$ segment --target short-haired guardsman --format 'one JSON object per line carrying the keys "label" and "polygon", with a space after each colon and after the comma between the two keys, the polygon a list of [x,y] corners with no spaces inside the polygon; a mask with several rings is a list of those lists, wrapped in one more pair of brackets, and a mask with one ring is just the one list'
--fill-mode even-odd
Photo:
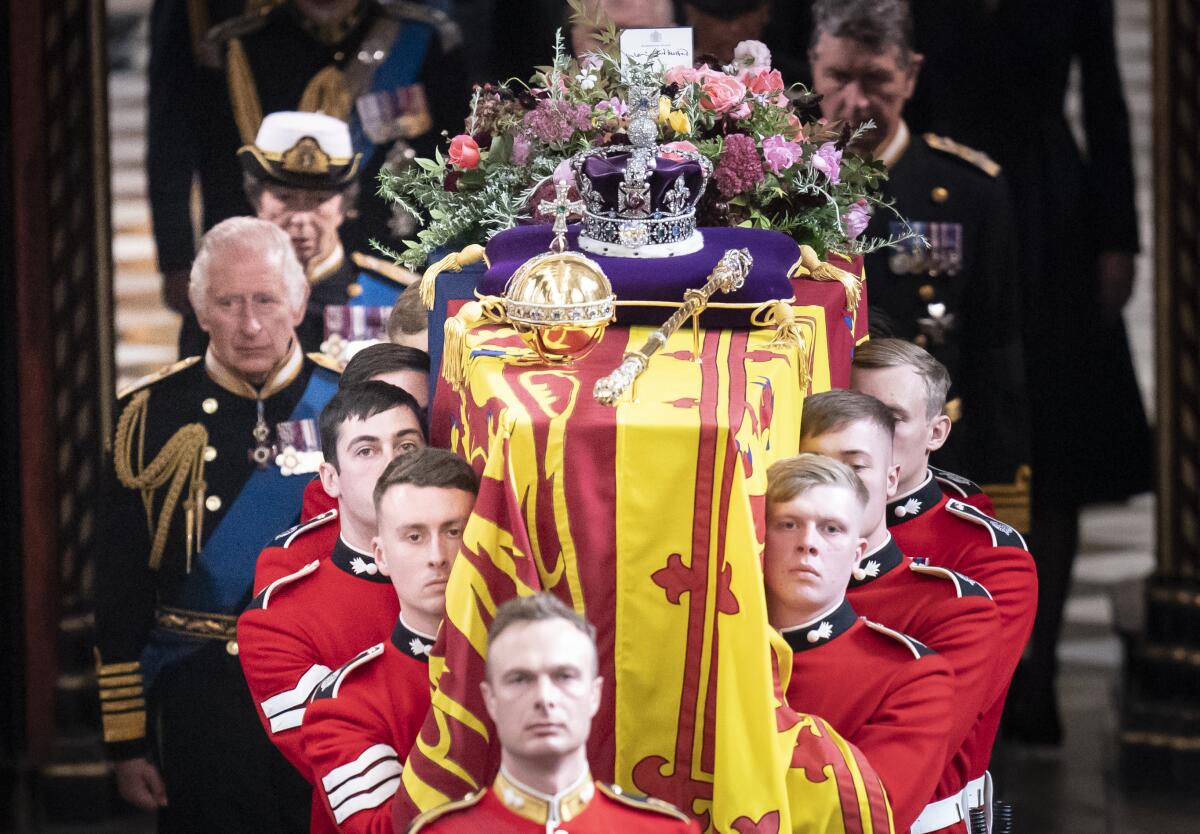
{"label": "short-haired guardsman", "polygon": [[236,654],[235,618],[250,598],[256,556],[278,531],[296,523],[309,474],[279,465],[279,448],[316,442],[316,418],[337,387],[337,375],[303,354],[295,330],[303,316],[309,288],[287,235],[276,226],[254,218],[230,218],[206,233],[191,273],[190,297],[210,342],[204,357],[190,357],[133,385],[119,396],[111,471],[107,472],[96,566],[97,660],[104,735],[122,796],[140,808],[159,811],[159,831],[306,831],[306,787],[269,743],[257,721]]}

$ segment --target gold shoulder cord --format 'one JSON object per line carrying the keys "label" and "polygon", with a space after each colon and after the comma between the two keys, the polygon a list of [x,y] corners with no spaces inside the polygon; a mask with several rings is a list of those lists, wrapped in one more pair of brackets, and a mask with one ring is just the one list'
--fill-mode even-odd
{"label": "gold shoulder cord", "polygon": [[227,73],[228,85],[236,122],[243,145],[253,145],[263,118],[262,109],[253,75],[245,49],[239,38],[231,38],[228,45],[227,56]]}
{"label": "gold shoulder cord", "polygon": [[[156,571],[160,566],[171,521],[186,483],[188,487],[185,514],[187,569],[190,573],[192,556],[202,545],[205,482],[204,477],[204,453],[208,440],[208,432],[201,423],[183,425],[168,441],[148,465],[144,465],[145,428],[149,390],[136,393],[120,416],[116,430],[114,446],[114,464],[118,480],[126,488],[140,490],[152,539],[149,568]],[[152,519],[154,495],[169,480],[170,484],[164,497],[156,524]],[[135,432],[137,436],[137,473],[133,471],[133,446]]]}

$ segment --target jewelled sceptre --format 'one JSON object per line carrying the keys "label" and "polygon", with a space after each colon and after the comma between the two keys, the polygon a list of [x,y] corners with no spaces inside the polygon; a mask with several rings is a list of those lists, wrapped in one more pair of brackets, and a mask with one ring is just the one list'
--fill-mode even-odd
{"label": "jewelled sceptre", "polygon": [[727,250],[721,258],[702,287],[688,290],[685,294],[683,303],[661,327],[651,333],[644,345],[638,350],[626,354],[621,364],[612,372],[596,382],[593,393],[595,399],[603,405],[614,406],[648,365],[650,357],[668,343],[669,339],[689,317],[699,316],[706,307],[711,296],[717,292],[728,293],[741,288],[753,264],[752,256],[746,248]]}

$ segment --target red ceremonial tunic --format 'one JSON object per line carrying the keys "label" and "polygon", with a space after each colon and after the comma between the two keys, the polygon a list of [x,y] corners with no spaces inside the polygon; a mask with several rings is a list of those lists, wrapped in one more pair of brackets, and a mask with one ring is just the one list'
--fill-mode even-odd
{"label": "red ceremonial tunic", "polygon": [[997,605],[1000,617],[1000,636],[992,656],[996,678],[1002,681],[998,694],[968,739],[967,747],[971,760],[971,779],[977,778],[987,770],[1009,683],[1032,630],[1037,603],[1037,578],[1035,564],[1019,532],[969,504],[944,495],[932,473],[927,473],[925,481],[915,491],[890,501],[887,510],[888,527],[902,551],[911,557],[927,559],[929,564],[953,570],[985,586]]}
{"label": "red ceremonial tunic", "polygon": [[819,715],[866,756],[884,784],[891,804],[896,832],[906,831],[933,796],[948,757],[947,744],[954,706],[953,675],[949,663],[919,641],[901,633],[859,617],[847,599],[833,612],[811,623],[781,632],[793,651],[792,675],[786,693],[787,703],[798,712]]}
{"label": "red ceremonial tunic", "polygon": [[298,571],[274,581],[258,594],[239,618],[237,627],[240,661],[262,723],[272,741],[311,783],[314,777],[303,755],[300,728],[308,698],[325,676],[367,647],[387,638],[398,617],[399,605],[390,581],[378,572],[372,556],[351,549],[340,537],[327,560],[307,545],[303,536],[289,546],[309,549],[309,562]]}
{"label": "red ceremonial tunic", "polygon": [[[949,758],[932,798],[936,800],[960,793],[971,779],[971,764],[966,742],[988,706],[997,698],[1008,680],[997,672],[993,660],[999,639],[1000,623],[998,610],[984,586],[949,569],[924,565],[904,555],[891,537],[876,550],[864,556],[846,594],[855,611],[870,620],[887,625],[922,642],[947,661],[954,673],[954,694],[951,729],[948,738]],[[960,824],[953,830],[965,832],[967,828]]]}
{"label": "red ceremonial tunic", "polygon": [[389,640],[366,649],[320,683],[307,708],[301,730],[304,754],[316,779],[315,787],[338,831],[359,834],[392,834],[391,802],[400,782],[401,767],[423,724],[430,704],[428,654],[436,638],[410,630],[400,619]]}
{"label": "red ceremonial tunic", "polygon": [[584,834],[699,834],[699,825],[667,802],[624,793],[619,787],[592,781],[589,773],[574,786],[556,796],[545,795],[515,781],[501,771],[491,788],[429,811],[417,818],[408,829],[409,834]]}
{"label": "red ceremonial tunic", "polygon": [[[978,484],[965,477],[952,472],[929,465],[928,469],[933,475],[943,493],[950,498],[957,499],[974,506],[991,516],[996,515],[993,501]],[[306,491],[305,500],[307,505],[308,497],[308,491]],[[302,519],[306,517],[302,512]]]}
{"label": "red ceremonial tunic", "polygon": [[253,588],[256,595],[277,579],[293,574],[314,560],[323,559],[331,553],[340,535],[340,522],[336,507],[298,524],[275,537],[270,546],[261,553],[256,561]]}
{"label": "red ceremonial tunic", "polygon": [[338,500],[330,496],[325,491],[319,477],[314,477],[306,487],[302,500],[300,519],[303,522],[336,508]]}

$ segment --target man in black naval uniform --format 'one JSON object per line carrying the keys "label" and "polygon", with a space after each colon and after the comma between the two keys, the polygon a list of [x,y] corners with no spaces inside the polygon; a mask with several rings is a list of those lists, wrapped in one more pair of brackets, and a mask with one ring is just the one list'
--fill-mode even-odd
{"label": "man in black naval uniform", "polygon": [[352,210],[359,194],[357,175],[363,154],[354,152],[348,124],[322,113],[280,112],[265,116],[253,144],[239,149],[246,193],[257,217],[278,225],[288,234],[308,280],[310,292],[306,317],[297,330],[303,349],[318,352],[326,342],[327,353],[342,361],[353,345],[381,340],[386,334],[386,317],[405,287],[418,277],[384,259],[363,253],[347,254],[338,231]]}
{"label": "man in black naval uniform", "polygon": [[307,285],[287,235],[271,223],[252,218],[231,218],[215,226],[204,238],[192,271],[191,300],[211,340],[205,356],[188,358],[121,393],[105,494],[102,543],[96,566],[97,665],[104,735],[122,796],[140,808],[157,811],[162,832],[222,832],[307,831],[308,788],[275,751],[259,725],[238,663],[235,622],[250,596],[256,556],[275,534],[296,522],[308,477],[303,467],[277,465],[280,447],[300,445],[316,431],[316,418],[337,387],[337,376],[303,355],[294,331],[304,314]]}
{"label": "man in black naval uniform", "polygon": [[950,414],[956,425],[951,441],[938,453],[937,465],[984,483],[1012,483],[1020,466],[1027,461],[1026,419],[1022,375],[1017,261],[1010,204],[999,167],[983,154],[938,135],[911,136],[901,113],[915,86],[923,56],[914,53],[908,4],[903,0],[824,0],[815,4],[811,55],[815,92],[822,95],[821,107],[825,117],[860,124],[870,119],[877,126],[866,138],[890,171],[883,197],[894,200],[895,212],[877,210],[866,230],[867,237],[901,236],[908,231],[902,218],[928,242],[928,248],[914,238],[866,256],[873,330],[913,341],[930,352],[949,369],[957,390],[951,391]]}
{"label": "man in black naval uniform", "polygon": [[[197,70],[201,84],[178,91],[190,97],[167,106],[149,105],[167,124],[151,125],[148,155],[151,205],[165,298],[177,311],[188,314],[183,288],[192,255],[190,198],[193,175],[198,179],[206,229],[229,213],[250,213],[241,193],[242,175],[236,155],[240,146],[252,144],[265,114],[288,110],[319,111],[350,123],[355,151],[363,154],[358,180],[365,185],[357,214],[342,230],[343,240],[350,251],[369,251],[370,239],[389,240],[390,207],[375,192],[376,177],[384,164],[401,167],[412,154],[430,155],[442,130],[459,131],[468,99],[458,28],[436,2],[418,3],[395,0],[280,0],[249,4],[251,11],[213,27],[199,49],[206,65]],[[185,355],[197,330],[186,322],[181,337],[181,355]],[[189,133],[176,144],[156,148],[156,136],[177,137]],[[160,95],[171,96],[171,88],[155,88]]]}

